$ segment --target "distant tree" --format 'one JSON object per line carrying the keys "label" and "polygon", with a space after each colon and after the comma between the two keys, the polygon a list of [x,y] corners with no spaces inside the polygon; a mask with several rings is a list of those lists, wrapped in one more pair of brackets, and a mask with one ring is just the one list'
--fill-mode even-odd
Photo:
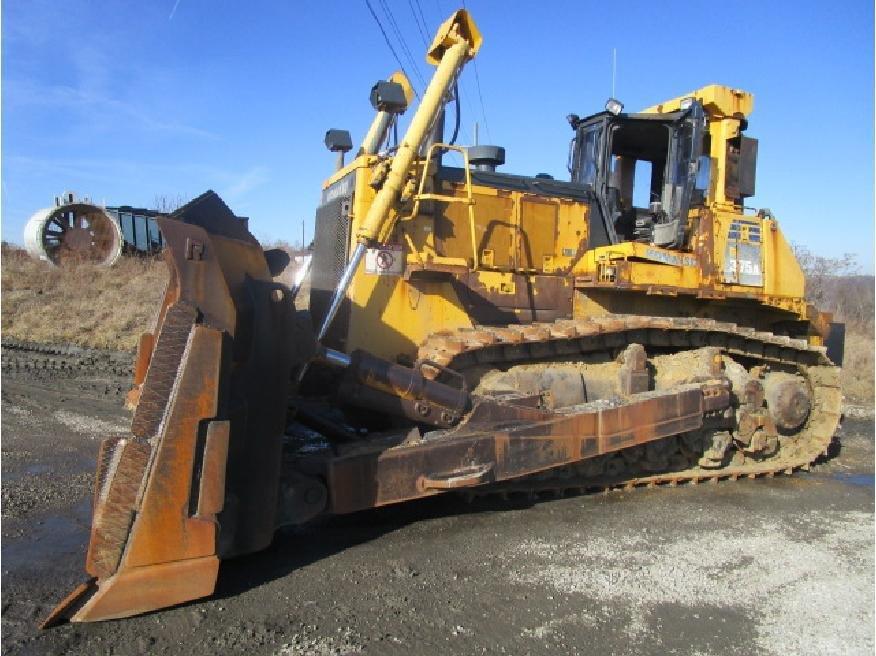
{"label": "distant tree", "polygon": [[186,201],[180,193],[174,196],[156,194],[153,203],[153,209],[162,214],[169,214],[175,211],[184,205]]}
{"label": "distant tree", "polygon": [[856,254],[847,253],[839,257],[826,257],[815,254],[805,246],[794,244],[793,249],[804,274],[806,283],[805,290],[807,300],[822,310],[833,312],[837,320],[846,322],[866,331],[872,330],[874,314],[874,276],[861,275]]}
{"label": "distant tree", "polygon": [[831,286],[830,282],[833,278],[857,275],[860,271],[856,254],[847,253],[839,257],[826,257],[815,254],[807,247],[797,244],[793,244],[792,248],[804,274],[806,283],[806,299],[817,305],[823,303]]}

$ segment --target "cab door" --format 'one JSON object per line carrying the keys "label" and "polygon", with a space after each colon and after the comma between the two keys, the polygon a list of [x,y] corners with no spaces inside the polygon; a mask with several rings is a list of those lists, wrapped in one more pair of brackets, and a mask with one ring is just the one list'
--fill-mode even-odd
{"label": "cab door", "polygon": [[610,148],[608,142],[609,115],[599,114],[578,124],[573,144],[570,170],[572,182],[585,186],[594,193],[594,198],[590,205],[588,219],[589,248],[617,243],[618,239],[612,219],[613,213],[612,208],[608,206],[607,193]]}
{"label": "cab door", "polygon": [[655,244],[668,247],[680,247],[684,242],[684,238],[688,225],[688,216],[697,179],[705,129],[705,115],[702,105],[694,99],[689,108],[673,129],[662,198],[663,205],[670,219],[659,232],[655,230]]}

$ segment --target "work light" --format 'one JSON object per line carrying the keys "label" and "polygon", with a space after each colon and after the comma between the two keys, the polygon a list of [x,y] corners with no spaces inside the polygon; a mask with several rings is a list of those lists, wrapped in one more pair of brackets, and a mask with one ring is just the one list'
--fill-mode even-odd
{"label": "work light", "polygon": [[623,103],[618,100],[614,98],[609,98],[605,105],[605,110],[612,114],[612,115],[616,116],[622,112],[624,107]]}

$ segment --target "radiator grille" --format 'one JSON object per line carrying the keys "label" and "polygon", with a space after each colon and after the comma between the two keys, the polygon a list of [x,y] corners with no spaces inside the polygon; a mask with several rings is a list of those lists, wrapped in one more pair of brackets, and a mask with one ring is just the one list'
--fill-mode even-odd
{"label": "radiator grille", "polygon": [[[326,313],[347,261],[349,253],[350,227],[349,215],[352,199],[350,195],[336,197],[320,206],[316,211],[313,259],[311,278],[310,311],[315,327],[320,325]],[[347,332],[348,308],[343,304],[326,339],[326,345],[341,346]]]}

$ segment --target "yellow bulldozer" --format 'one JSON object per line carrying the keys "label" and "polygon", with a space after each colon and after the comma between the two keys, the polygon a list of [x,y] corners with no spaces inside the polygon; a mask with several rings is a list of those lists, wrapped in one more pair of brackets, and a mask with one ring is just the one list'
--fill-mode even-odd
{"label": "yellow bulldozer", "polygon": [[[444,111],[465,63],[477,55],[483,39],[469,14],[461,9],[441,25],[426,55],[434,74],[400,139],[397,125],[413,98],[401,72],[373,86],[374,121],[349,164],[343,155],[353,148],[349,132],[329,130],[325,144],[338,155],[338,168],[325,182],[316,218],[308,312],[295,309],[294,289],[274,281],[284,263],[275,252],[266,252],[215,193],[208,192],[159,222],[171,277],[154,331],[141,337],[130,401],[135,408],[130,433],[103,442],[98,463],[86,570],[91,578],[62,601],[46,622],[117,619],[211,595],[222,560],[266,548],[277,528],[433,495],[550,494],[791,474],[827,454],[841,415],[842,327],[805,302],[803,275],[773,213],[744,207],[755,190],[757,141],[745,134],[754,99],[746,92],[714,84],[632,114],[615,99],[591,117],[570,116],[569,180],[504,173],[504,150],[484,145],[464,147],[444,139]],[[462,166],[447,165],[451,152]]]}

